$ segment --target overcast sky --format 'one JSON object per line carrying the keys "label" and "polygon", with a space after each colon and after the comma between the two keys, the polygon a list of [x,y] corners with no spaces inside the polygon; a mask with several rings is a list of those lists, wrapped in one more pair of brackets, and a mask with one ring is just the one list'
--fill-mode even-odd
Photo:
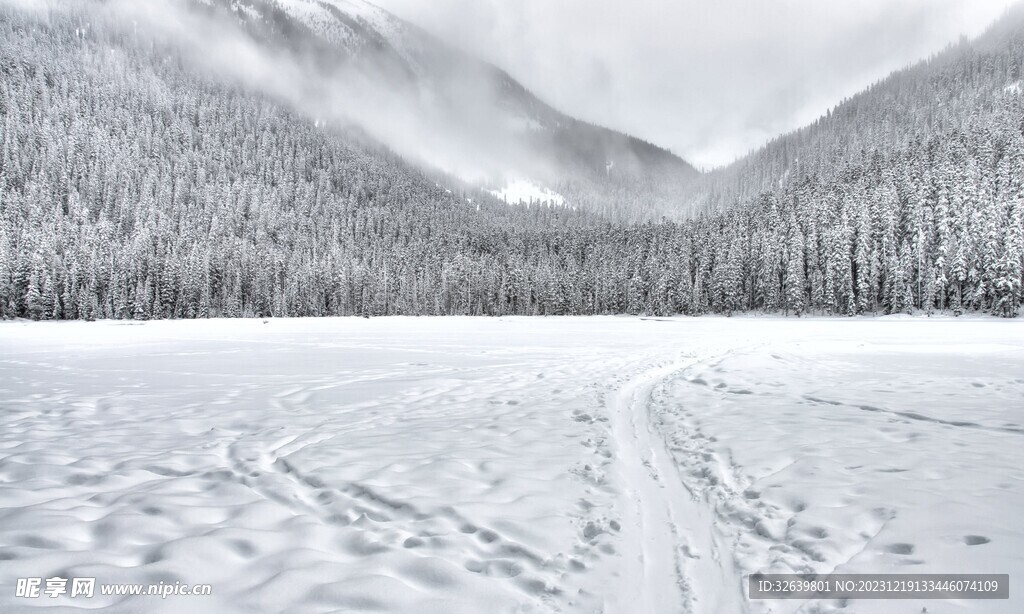
{"label": "overcast sky", "polygon": [[976,36],[1014,0],[378,0],[377,4],[498,65],[554,106],[579,118],[622,130],[671,149],[701,168],[725,164],[777,135],[811,122],[836,103],[896,69],[931,54],[962,35]]}

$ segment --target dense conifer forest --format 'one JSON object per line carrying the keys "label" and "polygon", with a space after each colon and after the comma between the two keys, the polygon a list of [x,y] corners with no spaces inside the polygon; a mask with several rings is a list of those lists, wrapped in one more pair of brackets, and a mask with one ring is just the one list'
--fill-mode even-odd
{"label": "dense conifer forest", "polygon": [[815,125],[776,141],[730,168],[710,175],[694,192],[712,204],[698,217],[627,223],[584,208],[510,205],[414,166],[349,129],[325,128],[269,97],[212,79],[164,46],[74,11],[35,14],[4,6],[0,11],[0,317],[36,319],[173,318],[357,315],[493,315],[774,313],[849,315],[946,311],[1017,315],[1021,309],[1024,262],[1024,19],[1012,14],[981,40],[957,45],[925,63],[906,69],[838,107]]}

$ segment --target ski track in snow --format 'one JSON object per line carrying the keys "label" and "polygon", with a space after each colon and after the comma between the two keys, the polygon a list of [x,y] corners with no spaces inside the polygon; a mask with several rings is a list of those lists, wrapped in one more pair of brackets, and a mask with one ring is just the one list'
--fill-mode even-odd
{"label": "ski track in snow", "polygon": [[[1021,577],[1024,536],[1015,512],[1024,506],[1024,453],[1019,441],[1024,421],[1024,328],[1020,323],[982,320],[894,321],[606,318],[416,318],[118,323],[0,323],[0,612],[55,606],[122,612],[555,612],[664,614],[886,612],[890,602],[752,602],[745,599],[744,575],[754,572],[989,572]],[[12,597],[15,578],[56,576],[115,582],[212,583],[211,597],[106,597],[28,601]],[[1011,602],[901,602],[907,611],[937,613],[1019,611]]]}
{"label": "ski track in snow", "polygon": [[[624,513],[628,530],[624,535],[626,571],[614,610],[625,612],[634,607],[643,612],[739,612],[743,610],[740,580],[732,568],[728,550],[715,530],[714,521],[699,499],[685,487],[661,434],[649,421],[653,391],[662,381],[677,374],[699,361],[691,360],[683,363],[655,367],[627,383],[614,395],[615,439],[619,446],[619,457],[625,493]],[[728,590],[698,594],[697,586],[719,586]],[[702,552],[709,556],[709,560],[698,564]]]}

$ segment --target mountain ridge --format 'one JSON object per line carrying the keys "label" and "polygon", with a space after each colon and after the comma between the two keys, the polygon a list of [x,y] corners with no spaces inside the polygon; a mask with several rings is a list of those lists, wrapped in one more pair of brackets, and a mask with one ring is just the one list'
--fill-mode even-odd
{"label": "mountain ridge", "polygon": [[[885,108],[892,100],[931,113],[868,139],[837,121],[781,186],[766,166],[772,189],[683,221],[653,221],[652,191],[625,181],[618,192],[614,173],[600,186],[616,210],[648,213],[636,223],[583,206],[509,206],[480,188],[411,162],[400,152],[318,117],[318,104],[342,92],[311,87],[302,66],[244,37],[220,37],[210,49],[243,68],[201,63],[188,46],[213,32],[197,22],[168,23],[163,36],[151,36],[139,5],[99,1],[0,7],[0,318],[117,319],[417,314],[456,315],[689,314],[749,312],[850,315],[887,313],[984,312],[1013,318],[1024,303],[1024,101],[1017,87],[1024,67],[1024,27],[1008,24],[1012,35],[953,57],[938,82],[922,67],[905,73],[886,90],[872,90],[862,109]],[[960,92],[953,105],[921,104],[938,85]],[[834,158],[827,146],[857,140],[857,156]],[[380,113],[406,129],[385,98],[372,100]],[[583,202],[588,195],[563,190],[567,203]],[[919,130],[937,117],[949,129]],[[869,113],[867,126],[884,125],[885,116]],[[101,10],[121,6],[128,14]]]}
{"label": "mountain ridge", "polygon": [[320,77],[335,78],[339,63],[350,69],[339,74],[371,75],[375,96],[392,99],[402,98],[414,101],[415,109],[402,109],[416,114],[418,123],[444,125],[447,133],[438,140],[442,149],[452,141],[468,140],[471,151],[455,158],[472,158],[472,166],[484,166],[492,156],[497,162],[481,173],[459,169],[459,159],[437,165],[455,175],[483,175],[483,183],[499,183],[511,179],[531,179],[558,192],[570,192],[573,204],[619,216],[629,213],[615,210],[613,203],[599,202],[605,192],[642,186],[646,196],[666,212],[688,182],[695,180],[699,173],[685,161],[665,149],[632,136],[571,117],[543,101],[504,70],[473,57],[371,3],[357,0],[192,0],[197,4],[233,14],[249,34],[266,44],[288,49],[322,67]]}
{"label": "mountain ridge", "polygon": [[997,104],[1006,87],[1019,80],[1023,71],[1019,65],[1004,67],[1005,78],[989,83],[978,82],[992,71],[986,68],[965,74],[958,63],[975,58],[982,63],[1004,56],[1007,48],[1024,49],[1024,3],[1017,2],[975,39],[964,37],[927,57],[889,73],[858,92],[838,102],[809,124],[779,135],[726,166],[705,172],[688,197],[690,206],[697,210],[721,210],[774,190],[804,174],[826,174],[846,161],[858,160],[874,146],[897,148],[916,139],[923,140],[931,133],[959,130],[973,113],[981,112]]}

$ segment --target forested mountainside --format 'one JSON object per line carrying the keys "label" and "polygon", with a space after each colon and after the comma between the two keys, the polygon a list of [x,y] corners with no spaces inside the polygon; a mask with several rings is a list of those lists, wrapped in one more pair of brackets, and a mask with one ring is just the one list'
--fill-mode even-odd
{"label": "forested mountainside", "polygon": [[[501,69],[473,57],[365,0],[178,0],[206,22],[216,24],[216,35],[238,30],[274,54],[273,67],[302,67],[299,83],[304,100],[297,104],[329,120],[362,124],[376,138],[427,165],[436,165],[457,176],[472,175],[476,181],[498,188],[512,180],[524,180],[555,192],[576,206],[619,220],[653,219],[664,214],[679,215],[683,197],[699,174],[692,166],[666,150],[624,134],[575,119],[549,106]],[[382,109],[367,109],[351,101],[355,98],[377,100]],[[394,134],[390,124],[404,125],[409,134]],[[310,105],[310,99],[323,99],[322,105]]]}
{"label": "forested mountainside", "polygon": [[[128,28],[90,16],[80,6],[28,11],[23,4],[0,6],[0,316],[45,319],[430,314],[730,313],[743,310],[844,314],[948,310],[1015,315],[1020,311],[1024,230],[1024,142],[1021,95],[1016,87],[962,93],[976,101],[957,122],[917,138],[865,145],[864,154],[795,172],[785,183],[727,210],[686,221],[636,224],[614,223],[582,209],[508,206],[481,192],[463,193],[357,133],[327,126],[244,84],[220,82],[169,46],[141,39]],[[966,63],[1021,68],[1023,34],[1016,20],[1002,46],[960,53]]]}
{"label": "forested mountainside", "polygon": [[830,181],[843,181],[837,176],[847,163],[866,164],[878,152],[895,152],[917,142],[925,142],[933,135],[968,131],[977,127],[981,118],[1000,113],[1008,98],[1018,101],[1024,70],[1024,5],[1017,5],[982,36],[974,42],[964,39],[924,61],[894,73],[863,91],[842,102],[812,124],[780,137],[725,168],[710,172],[695,186],[690,198],[700,208],[713,210],[725,208],[796,182],[807,176],[828,177]]}

